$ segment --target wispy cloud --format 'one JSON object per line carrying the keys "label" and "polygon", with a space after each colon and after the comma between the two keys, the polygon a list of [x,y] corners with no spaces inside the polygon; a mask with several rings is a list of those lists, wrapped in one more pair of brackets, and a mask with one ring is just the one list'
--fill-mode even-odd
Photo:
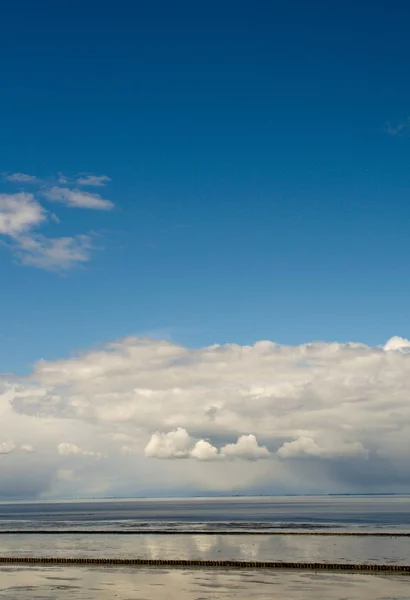
{"label": "wispy cloud", "polygon": [[399,123],[395,126],[388,122],[386,125],[386,132],[390,135],[394,136],[405,135],[403,134],[407,132],[405,131],[410,131],[410,117],[407,117],[403,122]]}
{"label": "wispy cloud", "polygon": [[73,208],[83,208],[97,210],[110,210],[114,208],[114,203],[109,200],[103,198],[98,194],[86,192],[78,189],[71,189],[64,187],[55,186],[50,189],[42,192],[42,195],[48,200],[52,202],[58,202]]}
{"label": "wispy cloud", "polygon": [[[43,198],[73,208],[83,208],[104,211],[108,211],[114,208],[114,203],[98,194],[76,189],[53,185],[48,188],[45,180],[22,173],[3,173],[1,177],[9,182],[38,184],[33,193],[23,192],[9,194],[0,193],[0,242],[7,246],[23,265],[54,271],[65,271],[90,260],[93,248],[92,236],[75,234],[62,237],[48,237],[38,231],[41,226],[52,223],[59,224],[60,220],[58,216],[46,210],[39,198]],[[83,175],[87,185],[103,185],[110,180],[107,176],[99,176]],[[57,181],[68,182],[67,178],[59,172]]]}
{"label": "wispy cloud", "polygon": [[80,457],[81,456],[90,457],[98,459],[102,458],[102,453],[98,452],[95,452],[83,449],[76,445],[71,443],[64,442],[57,445],[58,453],[62,456],[76,456]]}
{"label": "wispy cloud", "polygon": [[47,221],[48,213],[35,198],[32,194],[22,193],[14,194],[0,194],[0,234],[10,241],[6,244],[14,253],[22,264],[50,270],[67,270],[79,263],[87,262],[90,258],[90,252],[92,248],[91,237],[84,235],[79,235],[72,237],[48,238],[37,233],[35,229],[40,225]]}
{"label": "wispy cloud", "polygon": [[71,237],[50,238],[40,235],[29,235],[27,236],[20,236],[16,241],[14,248],[17,255],[23,265],[35,267],[53,271],[67,271],[80,264],[88,262],[91,257],[92,244],[91,237],[86,235],[79,235]]}
{"label": "wispy cloud", "polygon": [[77,185],[101,187],[107,185],[111,180],[111,178],[105,175],[98,176],[96,175],[84,175],[77,178],[75,182]]}
{"label": "wispy cloud", "polygon": [[24,444],[20,446],[20,450],[24,452],[30,453],[34,453],[35,451],[34,447],[30,444]]}
{"label": "wispy cloud", "polygon": [[24,173],[20,172],[16,172],[16,173],[9,174],[5,173],[3,175],[3,179],[9,182],[14,183],[37,183],[38,181],[37,177]]}
{"label": "wispy cloud", "polygon": [[58,172],[57,177],[57,182],[60,184],[67,184],[69,183],[69,179],[61,172]]}

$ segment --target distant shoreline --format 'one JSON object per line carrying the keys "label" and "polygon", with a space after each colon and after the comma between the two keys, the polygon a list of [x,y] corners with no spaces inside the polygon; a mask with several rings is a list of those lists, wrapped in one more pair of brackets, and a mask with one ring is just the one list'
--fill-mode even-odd
{"label": "distant shoreline", "polygon": [[204,496],[200,495],[180,496],[135,496],[123,497],[119,496],[95,497],[68,497],[44,499],[4,498],[0,498],[0,505],[19,504],[53,504],[58,503],[93,502],[116,501],[121,502],[145,500],[150,501],[199,500],[204,500],[208,501],[217,500],[225,500],[267,498],[271,499],[290,498],[339,498],[359,498],[392,497],[410,497],[410,492],[378,492],[373,493],[340,493],[306,494],[254,494],[212,495]]}

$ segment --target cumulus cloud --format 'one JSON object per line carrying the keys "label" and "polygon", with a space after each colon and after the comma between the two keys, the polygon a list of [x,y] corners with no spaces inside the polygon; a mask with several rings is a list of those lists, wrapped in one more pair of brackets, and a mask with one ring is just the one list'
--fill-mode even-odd
{"label": "cumulus cloud", "polygon": [[[52,479],[54,495],[62,492],[56,473],[64,456],[81,457],[74,452],[62,455],[54,450],[64,438],[77,448],[104,455],[105,460],[92,463],[95,471],[76,479],[76,493],[98,476],[112,494],[152,493],[156,490],[215,491],[228,489],[263,492],[410,491],[410,352],[408,339],[393,337],[384,346],[316,342],[287,347],[266,340],[249,346],[231,344],[192,349],[167,341],[129,337],[66,359],[38,362],[26,378],[4,379],[4,392],[0,396],[0,416],[3,426],[17,445],[31,444],[38,450],[29,459],[45,469],[43,486]],[[12,464],[22,453],[14,452],[0,465]],[[164,460],[146,460],[149,456]]]}
{"label": "cumulus cloud", "polygon": [[63,443],[58,444],[57,449],[58,447],[58,453],[62,456],[77,456],[90,457],[98,459],[102,458],[102,453],[98,452],[95,452],[83,449],[72,443],[63,442]]}
{"label": "cumulus cloud", "polygon": [[256,460],[270,457],[270,451],[265,446],[259,446],[255,436],[251,434],[247,435],[243,435],[239,437],[236,443],[224,445],[221,449],[222,456],[229,458],[236,458],[248,460]]}
{"label": "cumulus cloud", "polygon": [[327,446],[319,446],[311,437],[301,436],[294,441],[286,442],[278,449],[277,453],[280,457],[285,459],[292,458],[315,457],[319,458],[350,457],[367,457],[368,453],[360,442],[351,442],[343,444],[333,444],[332,442]]}
{"label": "cumulus cloud", "polygon": [[222,457],[217,448],[207,441],[201,439],[195,443],[194,447],[189,451],[189,457],[196,459],[200,461],[207,461],[220,460]]}
{"label": "cumulus cloud", "polygon": [[393,351],[398,351],[405,352],[410,351],[410,340],[396,336],[394,336],[385,343],[384,348],[385,352]]}
{"label": "cumulus cloud", "polygon": [[145,456],[164,459],[193,458],[200,461],[227,460],[235,459],[252,460],[256,460],[269,457],[270,453],[266,447],[260,447],[254,435],[241,435],[235,444],[228,444],[219,449],[206,440],[202,439],[195,441],[184,428],[180,427],[168,433],[161,433],[157,432],[152,435],[145,449]]}
{"label": "cumulus cloud", "polygon": [[35,183],[38,181],[36,177],[25,173],[17,172],[18,173],[7,174],[3,174],[3,179],[11,183]]}
{"label": "cumulus cloud", "polygon": [[145,449],[145,456],[165,459],[176,458],[188,458],[190,451],[190,446],[192,445],[192,441],[187,431],[182,428],[177,428],[176,430],[166,433],[154,433],[151,437]]}
{"label": "cumulus cloud", "polygon": [[47,190],[43,191],[43,196],[48,200],[52,202],[58,202],[66,205],[72,208],[83,208],[97,210],[110,210],[114,208],[114,204],[109,200],[102,198],[101,195],[94,193],[86,192],[79,189],[72,189],[68,188],[55,186]]}
{"label": "cumulus cloud", "polygon": [[37,226],[46,220],[46,212],[42,206],[37,202],[32,194],[22,192],[14,194],[0,194],[0,234],[15,237],[22,233],[27,231]]}
{"label": "cumulus cloud", "polygon": [[84,175],[77,178],[75,182],[78,185],[84,186],[88,186],[101,187],[107,185],[111,180],[111,178],[105,175],[98,176],[96,175]]}

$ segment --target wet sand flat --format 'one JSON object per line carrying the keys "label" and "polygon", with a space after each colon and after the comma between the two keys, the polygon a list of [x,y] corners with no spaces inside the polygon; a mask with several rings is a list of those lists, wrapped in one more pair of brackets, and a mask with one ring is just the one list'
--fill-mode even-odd
{"label": "wet sand flat", "polygon": [[379,575],[301,572],[233,571],[228,570],[170,569],[144,568],[135,569],[110,567],[106,568],[51,567],[47,568],[33,566],[29,568],[23,567],[0,568],[0,598],[20,600],[49,600],[57,598],[61,600],[110,600],[114,598],[118,600],[172,600],[239,599],[321,600],[404,600],[409,598],[410,576],[383,576]]}
{"label": "wet sand flat", "polygon": [[272,536],[255,536],[251,534],[242,536],[220,535],[174,535],[146,534],[133,536],[111,535],[34,535],[19,534],[4,536],[0,536],[0,556],[54,556],[94,558],[105,557],[112,558],[179,559],[265,561],[367,563],[409,564],[409,542],[407,538],[338,537]]}

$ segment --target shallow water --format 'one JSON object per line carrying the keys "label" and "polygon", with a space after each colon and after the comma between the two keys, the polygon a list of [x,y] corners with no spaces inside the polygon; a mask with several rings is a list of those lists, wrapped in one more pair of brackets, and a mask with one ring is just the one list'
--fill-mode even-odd
{"label": "shallow water", "polygon": [[[384,497],[257,498],[144,500],[0,504],[0,556],[126,557],[164,559],[211,559],[410,564],[410,537],[336,537],[285,535],[290,531],[319,531],[410,532],[410,497]],[[177,569],[61,566],[9,566],[0,564],[0,598],[23,600],[71,599],[76,600],[155,600],[159,599],[198,600],[226,598],[300,600],[397,600],[410,598],[410,577],[354,573],[294,571]],[[122,532],[139,530],[145,533],[126,535],[119,533],[106,534],[106,530]],[[198,533],[180,534],[181,530],[187,531],[204,530],[208,535]],[[172,535],[149,532],[153,530],[176,532]],[[282,530],[281,535],[268,535],[271,529]],[[239,529],[244,535],[221,534]],[[71,529],[83,530],[78,534],[63,533]],[[253,535],[252,530],[262,531],[266,535]],[[59,533],[38,533],[38,530],[55,531]]]}
{"label": "shallow water", "polygon": [[362,562],[402,564],[410,563],[410,538],[293,536],[217,535],[176,535],[144,534],[132,536],[116,535],[26,535],[22,534],[0,535],[0,555],[25,556],[105,557],[163,559],[186,559],[279,561],[334,562],[358,563]]}
{"label": "shallow water", "polygon": [[409,600],[410,578],[403,576],[386,576],[359,574],[292,572],[209,570],[198,570],[142,568],[135,569],[58,567],[43,568],[33,567],[28,568],[8,567],[0,570],[0,598],[19,600],[63,600],[67,599],[74,600],[177,600],[245,599],[316,600]]}

